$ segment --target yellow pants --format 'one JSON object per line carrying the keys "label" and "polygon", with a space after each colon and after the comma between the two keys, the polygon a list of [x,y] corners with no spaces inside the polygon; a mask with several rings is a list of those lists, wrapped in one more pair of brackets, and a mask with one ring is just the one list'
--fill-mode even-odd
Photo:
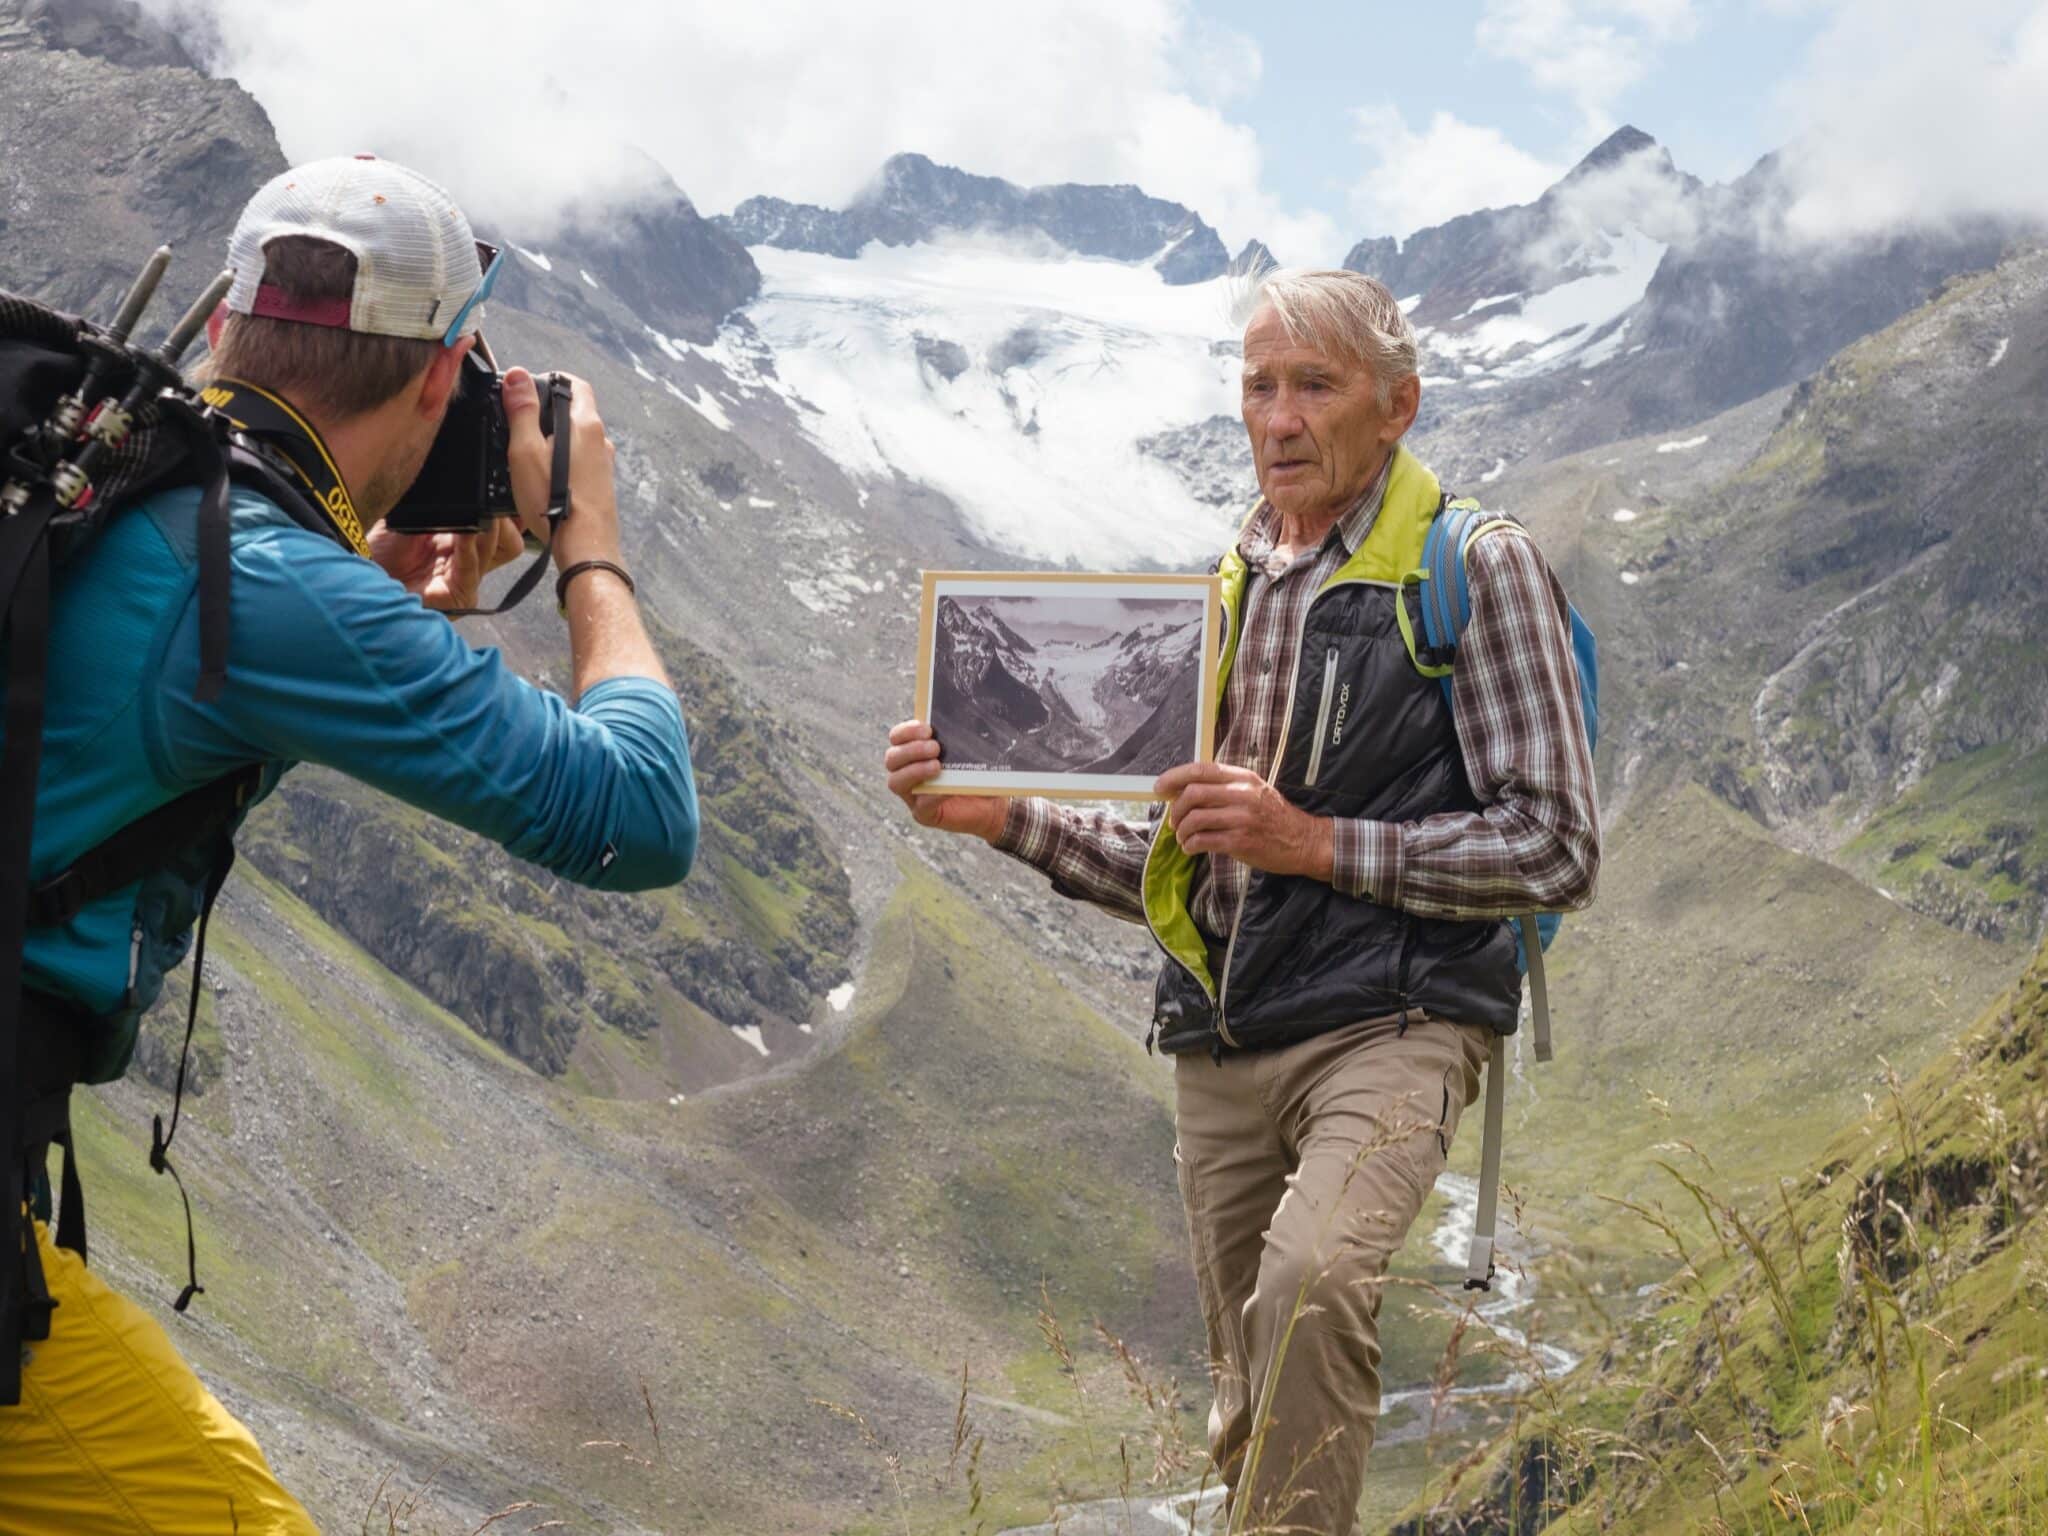
{"label": "yellow pants", "polygon": [[251,1434],[204,1388],[158,1323],[91,1273],[75,1254],[55,1247],[44,1225],[34,1229],[51,1294],[58,1300],[49,1339],[29,1345],[20,1406],[0,1408],[0,1534],[22,1536],[318,1536],[301,1506],[281,1488]]}

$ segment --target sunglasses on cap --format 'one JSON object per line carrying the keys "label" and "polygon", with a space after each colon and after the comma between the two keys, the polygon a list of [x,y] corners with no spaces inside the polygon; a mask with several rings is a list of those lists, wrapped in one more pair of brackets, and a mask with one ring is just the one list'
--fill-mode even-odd
{"label": "sunglasses on cap", "polygon": [[443,334],[442,345],[451,348],[457,344],[463,326],[472,311],[486,299],[493,289],[504,262],[504,252],[496,246],[483,240],[476,240],[475,245],[482,277],[476,289],[457,313]]}

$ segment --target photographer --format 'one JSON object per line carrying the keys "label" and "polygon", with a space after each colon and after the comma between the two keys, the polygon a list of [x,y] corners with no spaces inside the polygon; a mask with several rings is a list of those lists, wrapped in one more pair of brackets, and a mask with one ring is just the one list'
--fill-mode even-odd
{"label": "photographer", "polygon": [[[204,566],[198,486],[165,491],[121,512],[53,583],[43,744],[30,868],[39,882],[147,812],[244,768],[260,798],[294,762],[321,762],[487,837],[569,881],[615,891],[671,885],[689,872],[699,821],[681,708],[641,622],[620,551],[610,443],[586,382],[554,395],[553,436],[567,435],[568,515],[555,520],[553,551],[573,665],[573,703],[524,682],[493,651],[472,648],[439,611],[472,609],[480,576],[518,554],[522,530],[544,534],[558,444],[544,434],[534,378],[516,369],[502,379],[509,481],[519,520],[478,518],[480,532],[401,535],[379,525],[412,485],[442,429],[477,334],[490,278],[465,218],[441,189],[403,167],[364,156],[299,166],[261,188],[242,215],[230,248],[236,279],[216,328],[207,397],[229,419],[265,422],[260,440],[280,479],[307,494],[266,499],[237,481],[231,504],[228,671],[216,689],[201,684]],[[48,1337],[24,1349],[20,1405],[0,1408],[0,1529],[25,1536],[92,1531],[303,1533],[314,1529],[246,1431],[201,1385],[156,1322],[97,1278],[38,1221],[27,1261],[54,1304]],[[61,1087],[119,1077],[133,1052],[136,1021],[180,958],[225,869],[225,839],[84,906],[62,925],[30,929],[23,957],[22,1072],[62,1062]],[[45,1148],[29,1149],[31,1188]]]}

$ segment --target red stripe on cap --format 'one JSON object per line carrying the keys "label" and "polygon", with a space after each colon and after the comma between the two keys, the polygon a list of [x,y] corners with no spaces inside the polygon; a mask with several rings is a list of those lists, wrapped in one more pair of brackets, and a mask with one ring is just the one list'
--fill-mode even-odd
{"label": "red stripe on cap", "polygon": [[258,287],[250,312],[256,316],[337,328],[349,328],[352,301],[346,298],[302,299],[294,297],[277,285],[263,284]]}

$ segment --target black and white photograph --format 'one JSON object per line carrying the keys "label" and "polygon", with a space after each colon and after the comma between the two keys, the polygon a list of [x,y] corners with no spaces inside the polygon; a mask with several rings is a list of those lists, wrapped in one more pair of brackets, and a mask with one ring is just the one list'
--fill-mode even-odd
{"label": "black and white photograph", "polygon": [[1219,602],[1217,581],[1206,577],[926,573],[918,704],[941,746],[945,771],[928,786],[934,792],[1025,793],[1150,800],[1156,776],[1177,765],[1211,758]]}

